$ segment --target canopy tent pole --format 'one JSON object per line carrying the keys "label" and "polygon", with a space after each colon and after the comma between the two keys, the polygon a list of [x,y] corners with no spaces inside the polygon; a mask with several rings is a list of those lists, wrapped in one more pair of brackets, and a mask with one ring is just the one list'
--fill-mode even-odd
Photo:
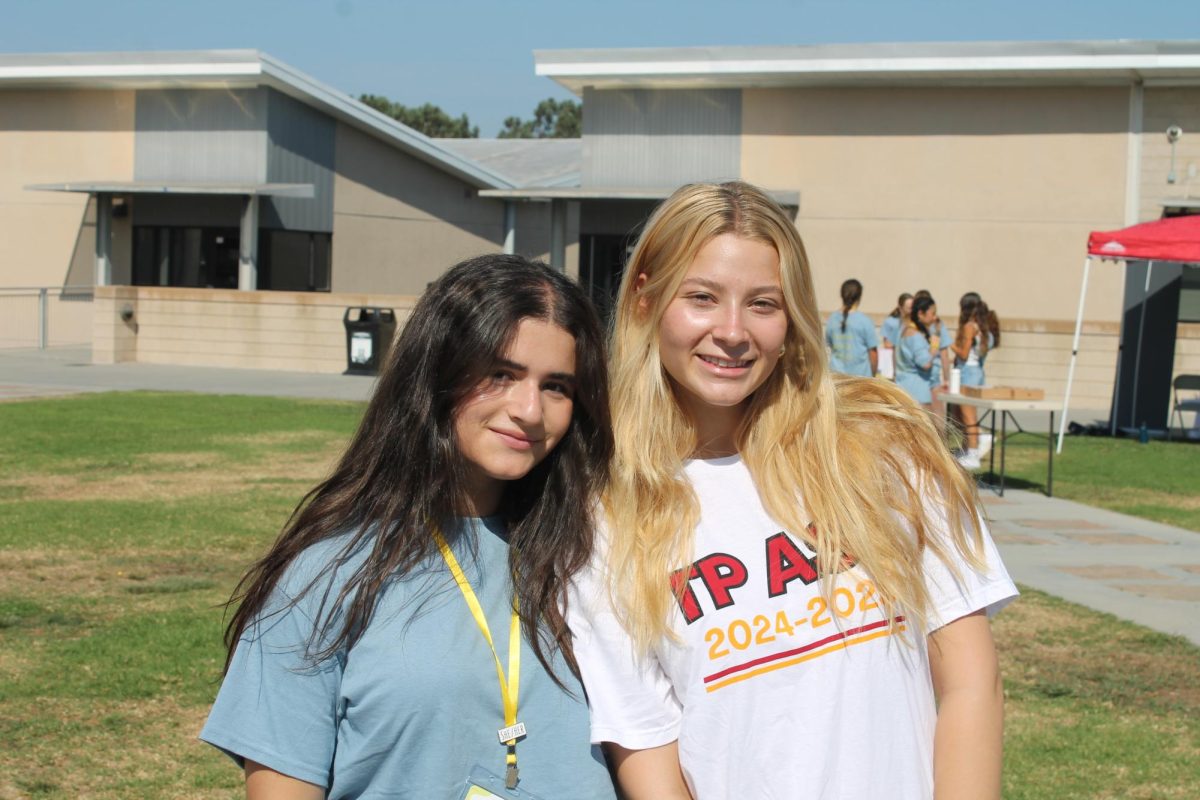
{"label": "canopy tent pole", "polygon": [[1090,254],[1085,260],[1083,278],[1079,301],[1070,362],[1062,412],[1060,420],[1056,453],[1061,454],[1065,429],[1067,424],[1069,403],[1079,344],[1084,306],[1091,261]]}

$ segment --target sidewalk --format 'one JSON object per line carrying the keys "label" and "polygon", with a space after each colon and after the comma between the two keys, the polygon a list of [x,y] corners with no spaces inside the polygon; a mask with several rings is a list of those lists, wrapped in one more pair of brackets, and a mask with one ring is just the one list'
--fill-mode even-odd
{"label": "sidewalk", "polygon": [[92,365],[90,345],[47,349],[0,349],[0,401],[86,392],[143,390],[196,392],[212,394],[240,394],[362,401],[368,398],[375,381],[372,377],[260,370],[125,363],[109,365]]}
{"label": "sidewalk", "polygon": [[1017,582],[1162,632],[1183,636],[1200,646],[1200,533],[1173,527],[1029,491],[1007,489],[1003,499],[981,488],[994,538],[1010,573]]}
{"label": "sidewalk", "polygon": [[[1026,585],[1160,631],[1183,636],[1200,646],[1200,534],[1028,491],[1008,489],[1002,499],[983,488],[982,493],[997,544],[1013,578]],[[285,372],[135,364],[91,365],[89,347],[47,350],[0,350],[0,401],[110,390],[190,391],[214,394],[247,394],[361,401],[367,398],[375,381],[365,377]]]}

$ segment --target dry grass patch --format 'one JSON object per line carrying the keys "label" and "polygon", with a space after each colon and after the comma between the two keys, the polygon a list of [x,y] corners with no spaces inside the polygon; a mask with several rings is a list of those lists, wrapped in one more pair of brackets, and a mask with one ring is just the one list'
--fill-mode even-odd
{"label": "dry grass patch", "polygon": [[5,595],[49,600],[68,597],[77,600],[94,601],[100,598],[156,593],[153,589],[140,591],[137,587],[163,587],[163,594],[187,590],[181,587],[204,588],[227,583],[247,567],[246,558],[223,551],[194,551],[184,557],[145,549],[123,549],[103,553],[66,550],[0,550],[0,584]]}
{"label": "dry grass patch", "polygon": [[1145,488],[1125,487],[1106,487],[1095,491],[1092,503],[1108,507],[1161,506],[1188,511],[1200,511],[1200,493],[1167,492]]}
{"label": "dry grass patch", "polygon": [[1022,597],[993,622],[1006,691],[1005,797],[1014,800],[1093,800],[1097,798],[1200,798],[1200,662],[1196,648],[1179,638],[1167,636],[1025,589]]}
{"label": "dry grass patch", "polygon": [[0,783],[0,798],[9,797],[84,798],[162,797],[207,799],[237,797],[242,778],[232,762],[195,738],[208,712],[206,707],[183,707],[167,696],[143,701],[66,700],[42,697],[35,701],[7,704],[5,725],[10,743],[0,753],[0,774],[6,775],[6,783]]}
{"label": "dry grass patch", "polygon": [[[201,496],[226,495],[243,490],[248,485],[269,483],[310,485],[328,476],[340,452],[341,442],[327,441],[322,449],[301,453],[266,451],[251,461],[237,462],[225,461],[215,454],[193,453],[148,455],[145,463],[119,473],[94,471],[77,474],[34,474],[0,481],[0,489],[18,492],[22,500],[89,501],[102,500],[175,500]],[[178,467],[166,470],[159,468],[168,463]],[[179,467],[189,463],[194,461],[194,467]]]}
{"label": "dry grass patch", "polygon": [[[1043,594],[1026,589],[1023,596],[996,618],[993,625],[1006,685],[1012,695],[1025,693],[1043,697],[1073,697],[1108,705],[1124,714],[1169,710],[1200,718],[1200,663],[1195,648],[1176,638],[1121,623],[1104,614],[1087,612]],[[1196,758],[1200,760],[1200,745],[1192,743]]]}
{"label": "dry grass patch", "polygon": [[217,436],[212,440],[217,444],[224,444],[247,445],[264,448],[274,448],[302,444],[307,444],[317,447],[324,447],[334,441],[344,444],[345,440],[334,436],[328,432],[317,430],[291,430],[289,431],[272,431],[249,435],[229,436]]}

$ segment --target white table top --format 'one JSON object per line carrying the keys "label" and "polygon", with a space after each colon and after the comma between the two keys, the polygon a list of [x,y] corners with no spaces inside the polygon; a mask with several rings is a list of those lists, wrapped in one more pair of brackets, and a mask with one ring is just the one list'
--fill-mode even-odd
{"label": "white table top", "polygon": [[971,397],[956,393],[940,393],[937,397],[943,403],[957,405],[966,405],[1000,411],[1050,411],[1061,410],[1063,402],[1051,399],[1035,400],[983,398]]}

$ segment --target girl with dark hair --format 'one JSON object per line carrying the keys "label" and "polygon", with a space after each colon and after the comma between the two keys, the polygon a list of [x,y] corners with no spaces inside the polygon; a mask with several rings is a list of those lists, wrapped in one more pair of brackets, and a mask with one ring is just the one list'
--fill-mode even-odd
{"label": "girl with dark hair", "polygon": [[862,298],[862,285],[857,279],[849,279],[842,284],[840,291],[843,305],[841,310],[832,314],[828,320],[825,329],[826,342],[831,351],[830,364],[833,371],[873,378],[878,366],[878,343],[873,322],[864,314],[856,310]]}
{"label": "girl with dark hair", "polygon": [[908,293],[903,293],[898,297],[896,306],[880,325],[879,336],[880,345],[878,374],[882,377],[895,380],[895,350],[898,346],[904,322],[908,318],[911,311],[913,296]]}
{"label": "girl with dark hair", "polygon": [[245,575],[233,598],[241,602],[226,631],[228,654],[224,682],[201,736],[245,766],[248,798],[471,797],[614,798],[603,757],[589,745],[587,713],[565,617],[567,581],[591,557],[591,500],[603,486],[612,449],[602,337],[597,319],[580,289],[557,271],[515,256],[492,255],[460,262],[426,290],[392,349],[357,432],[330,477],[308,493],[269,552]]}
{"label": "girl with dark hair", "polygon": [[[990,310],[978,293],[969,291],[960,298],[960,316],[955,340],[951,347],[955,367],[960,369],[962,386],[981,386],[985,384],[983,364],[993,344],[993,337],[988,329]],[[965,441],[964,451],[958,461],[966,469],[978,469],[981,464],[981,458],[987,451],[983,445],[990,449],[990,438],[981,442],[981,434],[977,422],[977,409],[972,406],[963,405],[952,407],[962,426]]]}
{"label": "girl with dark hair", "polygon": [[910,317],[913,295],[908,293],[902,293],[897,300],[897,305],[889,315],[880,325],[880,335],[881,343],[884,347],[893,348],[898,346],[905,320]]}
{"label": "girl with dark hair", "polygon": [[932,389],[937,381],[935,370],[940,350],[938,338],[934,331],[938,321],[936,305],[929,296],[914,298],[910,315],[902,332],[899,345],[896,349],[896,383],[925,408],[931,408],[933,400]]}
{"label": "girl with dark hair", "polygon": [[[933,322],[928,326],[931,342],[937,342],[937,352],[930,381],[935,391],[947,389],[951,365],[951,356],[949,349],[951,341],[945,323],[936,313]],[[914,300],[924,298],[937,305],[929,290],[921,289],[914,294]]]}

